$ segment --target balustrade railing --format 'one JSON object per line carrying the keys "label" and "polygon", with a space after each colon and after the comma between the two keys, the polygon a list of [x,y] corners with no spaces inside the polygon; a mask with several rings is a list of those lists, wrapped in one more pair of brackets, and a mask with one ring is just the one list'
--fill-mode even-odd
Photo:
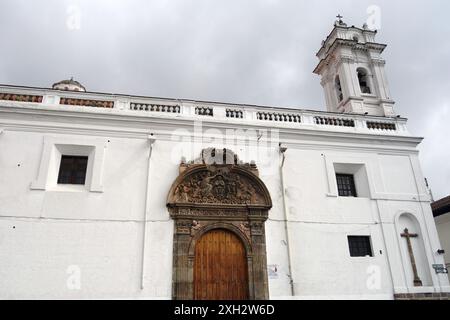
{"label": "balustrade railing", "polygon": [[24,94],[4,93],[0,93],[0,100],[12,101],[25,102],[30,102],[41,103],[43,99],[43,96],[39,95],[28,95]]}
{"label": "balustrade railing", "polygon": [[244,118],[244,114],[242,110],[234,109],[226,109],[226,117],[229,118],[235,118],[242,119]]}
{"label": "balustrade railing", "polygon": [[383,122],[367,121],[366,124],[368,129],[373,129],[384,130],[393,131],[397,130],[396,124],[394,123]]}
{"label": "balustrade railing", "polygon": [[173,105],[155,104],[137,103],[131,102],[130,105],[130,110],[139,111],[163,112],[168,113],[180,113],[181,109],[179,105]]}
{"label": "balustrade railing", "polygon": [[209,116],[214,116],[213,109],[212,107],[201,107],[197,106],[199,107],[195,107],[195,113],[196,115]]}
{"label": "balustrade railing", "polygon": [[345,127],[355,127],[355,121],[352,119],[339,118],[320,116],[314,116],[315,124],[320,125],[340,126]]}
{"label": "balustrade railing", "polygon": [[299,114],[290,113],[274,112],[257,112],[257,119],[265,121],[284,122],[297,123],[301,123],[301,115]]}
{"label": "balustrade railing", "polygon": [[379,133],[397,132],[401,134],[407,133],[406,124],[406,119],[400,118],[391,118],[373,117],[365,115],[349,114],[335,114],[327,112],[251,106],[218,104],[214,106],[208,103],[199,105],[194,101],[184,101],[178,100],[137,97],[124,98],[120,96],[94,93],[66,93],[52,92],[47,89],[30,90],[29,94],[21,87],[17,88],[17,92],[13,93],[13,88],[0,86],[0,100],[14,102],[37,103],[48,106],[55,104],[71,106],[79,106],[125,110],[149,112],[155,112],[163,114],[179,114],[187,117],[196,116],[203,116],[220,120],[226,118],[234,121],[245,120],[270,122],[274,125],[281,124],[300,126],[305,128],[318,127],[354,128],[354,130],[367,130]]}
{"label": "balustrade railing", "polygon": [[71,98],[61,97],[60,100],[60,104],[63,105],[84,106],[92,107],[109,108],[113,108],[114,106],[114,101],[97,100],[89,99],[81,99]]}

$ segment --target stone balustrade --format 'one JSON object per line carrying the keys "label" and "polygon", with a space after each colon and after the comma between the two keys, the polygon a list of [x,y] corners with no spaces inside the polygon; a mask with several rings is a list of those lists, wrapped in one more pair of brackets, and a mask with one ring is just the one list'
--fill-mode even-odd
{"label": "stone balustrade", "polygon": [[71,98],[61,97],[60,100],[60,104],[62,105],[83,106],[93,107],[106,108],[113,108],[114,106],[114,101],[97,100],[89,99],[81,99]]}
{"label": "stone balustrade", "polygon": [[170,113],[180,113],[181,109],[179,105],[174,105],[156,104],[136,103],[132,102],[131,104],[130,102],[130,110],[139,111],[163,112]]}
{"label": "stone balustrade", "polygon": [[284,122],[301,123],[301,115],[296,113],[271,112],[257,112],[257,119],[260,120],[271,121],[280,122]]}
{"label": "stone balustrade", "polygon": [[13,93],[1,92],[0,92],[0,100],[12,101],[25,102],[41,103],[43,99],[43,96],[39,95],[18,94]]}
{"label": "stone balustrade", "polygon": [[191,100],[152,98],[98,93],[61,91],[48,89],[0,86],[0,106],[2,101],[10,103],[41,105],[46,107],[59,106],[72,106],[95,107],[94,111],[102,108],[115,109],[120,112],[138,113],[145,112],[150,116],[156,116],[165,117],[178,116],[208,121],[243,121],[247,124],[262,122],[275,127],[286,127],[323,130],[354,131],[377,134],[407,135],[406,119],[398,117],[396,118],[380,117],[365,115],[334,113],[309,110],[265,107],[250,105],[242,105],[207,102],[199,102]]}
{"label": "stone balustrade", "polygon": [[396,131],[397,129],[395,123],[387,122],[369,121],[367,121],[366,124],[368,129],[387,130]]}
{"label": "stone balustrade", "polygon": [[315,122],[315,124],[320,125],[340,126],[345,127],[355,127],[355,121],[352,119],[339,118],[320,116],[316,116],[315,118],[314,116]]}
{"label": "stone balustrade", "polygon": [[235,118],[242,119],[244,118],[244,114],[242,110],[236,109],[231,109],[227,108],[226,111],[226,117],[229,118]]}
{"label": "stone balustrade", "polygon": [[207,116],[214,116],[213,108],[211,107],[202,107],[198,106],[196,107],[195,108],[195,113],[196,115]]}

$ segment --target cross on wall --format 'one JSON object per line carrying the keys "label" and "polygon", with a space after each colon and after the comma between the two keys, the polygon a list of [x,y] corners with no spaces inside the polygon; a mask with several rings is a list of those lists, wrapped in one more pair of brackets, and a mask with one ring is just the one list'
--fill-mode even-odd
{"label": "cross on wall", "polygon": [[403,233],[401,233],[401,237],[406,238],[408,248],[408,252],[409,254],[412,267],[414,276],[414,286],[419,287],[423,285],[421,280],[418,274],[416,263],[413,251],[412,246],[411,238],[417,238],[419,234],[409,233],[408,227],[407,229],[406,227]]}

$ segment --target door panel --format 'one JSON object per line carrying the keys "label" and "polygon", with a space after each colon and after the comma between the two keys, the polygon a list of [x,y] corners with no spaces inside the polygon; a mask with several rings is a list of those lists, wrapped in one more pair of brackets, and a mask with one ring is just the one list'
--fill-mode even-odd
{"label": "door panel", "polygon": [[245,248],[240,239],[233,233],[229,231],[221,229],[217,229],[208,232],[197,242],[195,250],[194,273],[194,299],[199,300],[245,300],[249,298],[247,260]]}

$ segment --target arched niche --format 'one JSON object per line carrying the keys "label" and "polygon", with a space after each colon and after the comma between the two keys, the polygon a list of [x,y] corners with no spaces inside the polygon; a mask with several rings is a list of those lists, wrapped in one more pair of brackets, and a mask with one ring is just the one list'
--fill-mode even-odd
{"label": "arched niche", "polygon": [[334,82],[337,97],[338,103],[342,102],[343,100],[343,93],[340,78],[338,74],[335,78],[335,84]]}
{"label": "arched niche", "polygon": [[433,286],[432,281],[429,262],[426,254],[425,245],[422,229],[418,220],[413,214],[405,212],[399,215],[396,220],[397,237],[399,242],[400,250],[405,272],[407,286],[410,287]]}
{"label": "arched niche", "polygon": [[[195,245],[202,235],[214,229],[224,229],[232,232],[240,238],[246,249],[248,265],[249,297],[253,300],[269,299],[266,260],[265,223],[272,204],[270,195],[265,185],[258,176],[258,170],[254,164],[244,164],[239,161],[236,156],[230,157],[232,163],[214,161],[208,162],[202,151],[202,159],[187,164],[183,162],[180,166],[180,174],[171,187],[167,199],[167,205],[171,218],[175,221],[174,227],[172,295],[175,300],[188,300],[193,299],[193,274]],[[213,154],[232,154],[231,151],[213,151]]]}
{"label": "arched niche", "polygon": [[360,88],[360,90],[362,94],[373,94],[372,86],[370,81],[370,77],[369,73],[367,69],[362,67],[360,67],[356,69],[358,81]]}

